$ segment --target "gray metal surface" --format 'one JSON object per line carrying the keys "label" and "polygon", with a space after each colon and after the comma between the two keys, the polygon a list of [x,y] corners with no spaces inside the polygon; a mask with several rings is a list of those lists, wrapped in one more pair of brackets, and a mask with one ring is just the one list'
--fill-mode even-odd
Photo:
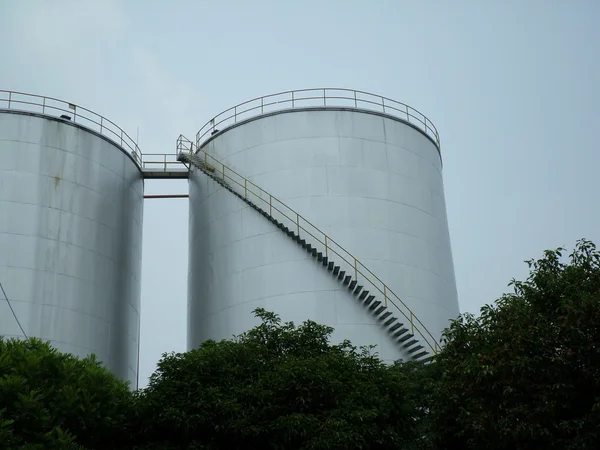
{"label": "gray metal surface", "polygon": [[[0,278],[26,333],[49,341],[59,349],[80,356],[95,353],[118,377],[129,380],[136,386],[138,358],[143,194],[143,181],[140,169],[127,152],[101,135],[76,124],[37,114],[0,110]],[[0,301],[0,335],[22,337],[5,301]]]}
{"label": "gray metal surface", "polygon": [[[459,314],[439,155],[437,145],[422,132],[393,117],[345,108],[312,110],[289,110],[255,118],[241,125],[221,131],[203,146],[204,150],[285,202],[350,251],[398,294],[438,340],[449,319]],[[300,321],[310,319],[335,327],[334,340],[350,339],[356,345],[375,345],[384,360],[406,358],[375,319],[363,309],[345,289],[267,220],[197,170],[190,175],[190,236],[188,310],[188,347],[193,348],[206,339],[228,338],[255,325],[251,310],[259,306],[276,311],[286,320]]]}

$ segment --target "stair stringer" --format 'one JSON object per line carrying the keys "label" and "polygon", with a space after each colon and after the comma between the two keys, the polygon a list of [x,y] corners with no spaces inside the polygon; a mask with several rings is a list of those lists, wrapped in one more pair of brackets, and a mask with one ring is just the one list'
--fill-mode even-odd
{"label": "stair stringer", "polygon": [[262,214],[260,208],[254,207],[197,168],[192,167],[190,175],[190,197],[194,203],[190,205],[190,230],[190,269],[201,267],[194,273],[188,271],[188,348],[195,348],[207,339],[228,339],[249,329],[259,323],[252,315],[252,310],[261,307],[279,314],[284,321],[293,321],[297,324],[309,319],[334,328],[331,342],[338,343],[348,338],[355,346],[375,345],[374,351],[386,362],[410,359],[412,355],[401,345],[397,344],[376,314],[336,276],[311,254]]}

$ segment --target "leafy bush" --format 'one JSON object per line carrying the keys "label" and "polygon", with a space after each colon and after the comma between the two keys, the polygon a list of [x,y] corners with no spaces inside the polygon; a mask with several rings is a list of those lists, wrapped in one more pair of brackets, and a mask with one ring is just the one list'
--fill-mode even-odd
{"label": "leafy bush", "polygon": [[123,426],[131,413],[131,393],[126,383],[117,379],[92,356],[82,359],[60,352],[38,339],[32,338],[27,341],[11,339],[6,340],[0,337],[0,448],[53,449],[64,449],[75,443],[94,449],[116,448],[123,437]]}
{"label": "leafy bush", "polygon": [[438,448],[469,449],[596,449],[600,438],[600,256],[592,242],[580,240],[568,263],[561,262],[563,248],[547,252],[542,259],[528,262],[531,271],[527,281],[521,282],[513,281],[514,293],[505,295],[494,305],[483,307],[479,318],[466,314],[459,317],[445,333],[445,345],[437,361],[440,375],[431,404],[431,425],[432,441]]}

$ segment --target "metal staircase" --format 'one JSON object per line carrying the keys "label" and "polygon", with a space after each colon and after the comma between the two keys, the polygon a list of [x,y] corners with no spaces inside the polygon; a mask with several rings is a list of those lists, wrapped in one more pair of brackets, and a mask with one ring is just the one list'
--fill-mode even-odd
{"label": "metal staircase", "polygon": [[202,150],[184,136],[179,136],[177,143],[178,162],[195,166],[210,178],[246,203],[279,228],[304,249],[345,286],[354,296],[379,322],[387,331],[393,341],[414,360],[429,362],[440,349],[439,344],[423,324],[391,289],[347,251],[306,219],[254,183],[226,166]]}

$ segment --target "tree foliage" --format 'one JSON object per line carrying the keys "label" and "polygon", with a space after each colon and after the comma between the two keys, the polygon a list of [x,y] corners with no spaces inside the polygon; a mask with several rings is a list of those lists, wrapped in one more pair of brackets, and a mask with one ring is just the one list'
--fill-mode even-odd
{"label": "tree foliage", "polygon": [[255,313],[262,323],[231,341],[208,341],[190,352],[164,354],[147,388],[132,393],[126,384],[117,380],[92,357],[81,360],[58,352],[39,340],[21,341],[0,339],[0,449],[64,449],[68,448],[149,450],[156,449],[407,449],[553,449],[594,450],[600,440],[600,255],[592,243],[582,239],[565,263],[562,249],[547,251],[542,259],[528,261],[531,275],[524,281],[513,281],[514,293],[504,295],[493,305],[482,307],[480,318],[464,313],[443,333],[445,345],[432,364],[410,363],[383,364],[371,348],[356,348],[347,341],[334,346],[329,342],[333,329],[308,320],[299,326],[282,322],[276,314],[258,308]]}
{"label": "tree foliage", "polygon": [[391,370],[367,349],[358,350],[347,342],[337,345],[328,343],[332,328],[308,321],[297,327],[292,323],[282,324],[278,315],[259,309],[254,313],[263,320],[260,325],[232,341],[206,342],[199,348],[186,353],[164,355],[144,394],[142,434],[158,448],[257,449],[402,449],[415,435],[416,406],[409,394],[407,375],[399,370]]}
{"label": "tree foliage", "polygon": [[48,344],[34,338],[27,341],[12,339],[5,340],[0,336],[0,449],[25,449],[29,450],[78,448],[80,444],[85,447],[97,449],[115,448],[122,439],[123,424],[128,420],[131,393],[126,383],[117,379],[92,356],[84,359],[79,359],[71,355],[58,352]]}
{"label": "tree foliage", "polygon": [[600,439],[600,256],[592,242],[580,240],[567,263],[562,262],[563,248],[546,252],[542,259],[528,261],[531,273],[525,282],[513,281],[514,293],[505,295],[493,305],[483,307],[479,318],[467,314],[460,316],[444,334],[445,346],[437,360],[440,377],[436,382],[431,404],[431,427],[432,441],[438,448],[469,449],[587,449],[596,448]]}

